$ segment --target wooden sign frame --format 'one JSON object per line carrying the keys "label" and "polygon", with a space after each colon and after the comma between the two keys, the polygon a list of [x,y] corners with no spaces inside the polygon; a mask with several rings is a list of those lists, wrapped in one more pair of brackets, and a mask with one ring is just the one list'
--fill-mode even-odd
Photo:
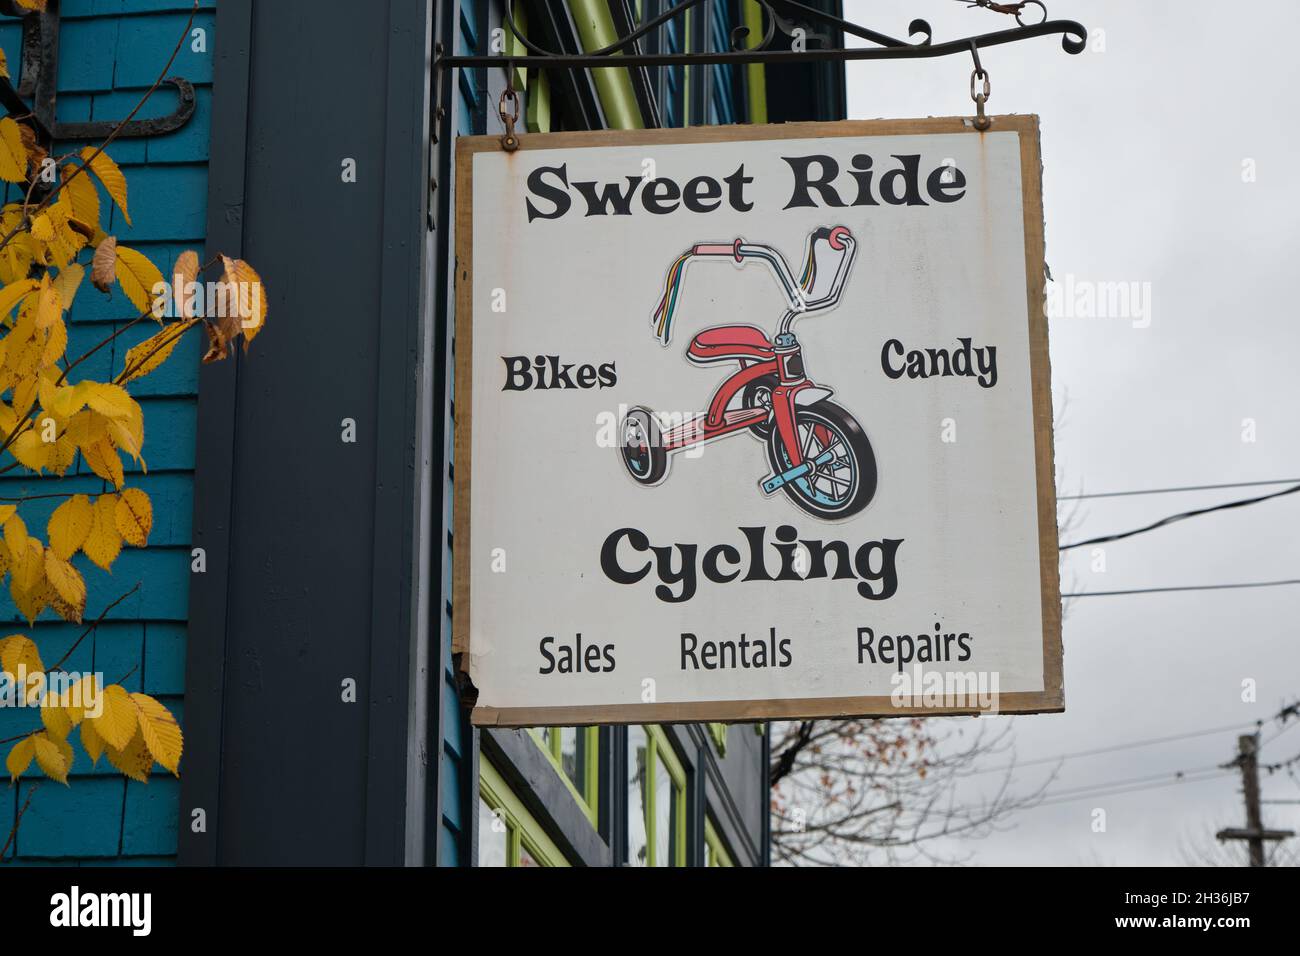
{"label": "wooden sign frame", "polygon": [[[996,713],[1012,714],[1064,711],[1058,538],[1053,456],[1053,422],[1045,297],[1044,224],[1041,191],[1041,157],[1037,115],[994,115],[989,132],[1015,132],[1019,136],[1037,503],[1042,623],[1043,691],[999,694]],[[455,451],[452,646],[467,687],[471,638],[470,509],[474,464],[471,457],[473,398],[473,157],[480,152],[501,150],[500,136],[459,137],[456,155]],[[897,706],[886,696],[538,707],[473,707],[471,722],[484,726],[538,726],[820,718],[857,716],[898,717],[974,714],[979,710]],[[673,129],[525,134],[520,137],[519,154],[534,149],[613,147],[795,139],[941,134],[981,136],[968,117],[799,123],[759,126],[734,125]]]}

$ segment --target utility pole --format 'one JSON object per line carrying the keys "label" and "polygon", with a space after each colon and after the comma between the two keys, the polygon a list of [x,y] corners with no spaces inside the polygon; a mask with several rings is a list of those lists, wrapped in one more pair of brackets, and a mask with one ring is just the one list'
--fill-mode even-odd
{"label": "utility pole", "polygon": [[1275,830],[1264,830],[1262,824],[1258,772],[1258,752],[1259,740],[1257,735],[1239,735],[1238,742],[1239,751],[1237,758],[1226,767],[1239,766],[1242,773],[1247,825],[1245,829],[1230,828],[1219,831],[1216,835],[1219,840],[1247,840],[1249,845],[1250,867],[1265,867],[1264,844],[1265,840],[1281,840],[1293,835],[1293,831]]}

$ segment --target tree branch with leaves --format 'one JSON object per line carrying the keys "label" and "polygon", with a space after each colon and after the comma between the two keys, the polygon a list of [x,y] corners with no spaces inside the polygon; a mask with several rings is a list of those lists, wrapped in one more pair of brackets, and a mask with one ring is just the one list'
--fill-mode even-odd
{"label": "tree branch with leaves", "polygon": [[[106,149],[166,76],[193,23],[194,14],[159,79],[102,145],[51,157],[23,117],[0,117],[0,179],[19,188],[23,199],[0,207],[0,475],[15,472],[44,479],[42,493],[0,499],[0,585],[6,577],[12,602],[32,626],[45,614],[81,624],[87,611],[87,588],[82,569],[110,572],[124,545],[145,549],[153,526],[153,506],[145,490],[129,485],[123,454],[145,473],[145,414],[131,392],[132,384],[166,364],[185,335],[202,328],[208,344],[203,363],[222,361],[240,339],[245,350],[265,325],[268,304],[260,277],[246,262],[221,255],[202,265],[196,251],[185,251],[175,260],[170,282],[148,257],[107,232],[114,208],[129,227],[128,179]],[[156,699],[89,673],[74,681],[62,668],[75,649],[114,606],[139,589],[139,584],[104,608],[64,657],[47,669],[37,642],[26,633],[0,638],[0,677],[25,706],[39,707],[40,725],[10,740],[5,764],[13,782],[33,770],[66,786],[77,742],[94,763],[104,757],[125,776],[145,783],[155,762],[178,776],[184,737],[175,717]],[[96,293],[124,298],[132,312],[96,345],[76,357],[68,354],[68,313],[77,299]],[[155,322],[158,330],[126,352],[121,369],[107,382],[80,374],[87,360],[136,326]],[[99,494],[57,490],[79,460],[107,485]],[[48,520],[44,541],[23,516],[32,501],[64,498]],[[42,0],[27,0],[26,6],[39,9]],[[9,74],[0,51],[0,74]]]}

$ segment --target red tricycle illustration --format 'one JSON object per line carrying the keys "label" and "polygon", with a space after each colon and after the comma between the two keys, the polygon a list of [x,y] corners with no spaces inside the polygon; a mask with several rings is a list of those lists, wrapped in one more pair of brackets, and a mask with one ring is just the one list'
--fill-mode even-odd
{"label": "red tricycle illustration", "polygon": [[[735,324],[707,328],[693,337],[685,356],[697,365],[736,361],[740,367],[718,386],[706,410],[664,431],[655,412],[641,405],[630,409],[621,423],[622,456],[631,478],[644,485],[656,485],[666,478],[672,453],[746,431],[765,445],[771,472],[758,482],[765,496],[782,490],[793,504],[811,516],[827,520],[843,519],[860,511],[873,499],[877,484],[876,460],[868,438],[852,413],[830,400],[833,390],[806,377],[801,346],[791,328],[796,318],[833,309],[838,304],[856,254],[856,241],[847,227],[817,228],[807,239],[804,271],[798,281],[777,249],[736,239],[733,243],[696,244],[669,268],[664,292],[652,320],[663,345],[670,341],[675,309],[687,262],[702,257],[730,258],[741,265],[754,260],[768,265],[786,296],[788,307],[772,340],[759,327]],[[823,246],[840,255],[825,294],[812,298]]]}

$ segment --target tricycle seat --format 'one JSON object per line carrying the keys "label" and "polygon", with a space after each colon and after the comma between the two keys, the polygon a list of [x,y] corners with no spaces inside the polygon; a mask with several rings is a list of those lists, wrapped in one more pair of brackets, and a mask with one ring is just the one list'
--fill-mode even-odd
{"label": "tricycle seat", "polygon": [[692,361],[703,363],[741,359],[764,360],[774,358],[774,351],[765,333],[756,327],[739,325],[732,325],[704,329],[693,338],[687,353]]}

